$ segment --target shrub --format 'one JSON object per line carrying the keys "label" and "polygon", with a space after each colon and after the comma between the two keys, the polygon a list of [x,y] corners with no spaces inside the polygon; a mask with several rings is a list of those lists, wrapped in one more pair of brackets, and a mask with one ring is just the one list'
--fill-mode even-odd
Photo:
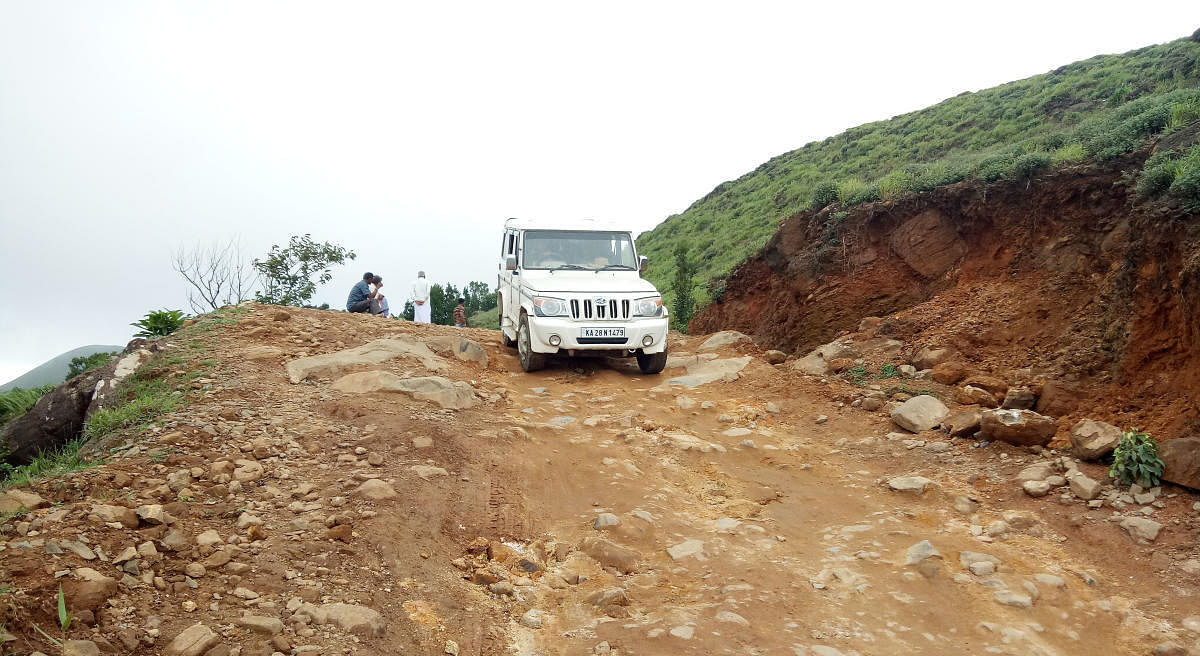
{"label": "shrub", "polygon": [[160,310],[147,313],[144,318],[130,325],[141,329],[134,337],[156,337],[169,335],[179,329],[183,324],[184,316],[182,311],[174,310]]}
{"label": "shrub", "polygon": [[1168,122],[1168,128],[1174,130],[1200,118],[1200,101],[1192,100],[1173,105],[1171,108],[1170,118]]}
{"label": "shrub", "polygon": [[896,170],[881,179],[878,183],[879,197],[884,200],[890,200],[898,197],[909,191],[909,187],[911,183],[912,177],[907,171],[900,170]]}
{"label": "shrub", "polygon": [[880,190],[878,181],[873,183],[863,185],[857,189],[848,197],[844,199],[844,205],[855,205],[880,200]]}
{"label": "shrub", "polygon": [[1054,151],[1051,156],[1051,163],[1058,165],[1080,161],[1087,157],[1087,153],[1083,145],[1078,142],[1074,142],[1065,145]]}
{"label": "shrub", "polygon": [[828,181],[820,183],[814,188],[810,205],[810,210],[817,211],[839,200],[839,192],[838,187],[835,183]]}
{"label": "shrub", "polygon": [[1157,454],[1157,446],[1153,439],[1146,433],[1134,429],[1125,432],[1114,452],[1114,460],[1109,472],[1110,477],[1118,479],[1125,485],[1138,484],[1147,488],[1157,486],[1160,481],[1164,466]]}
{"label": "shrub", "polygon": [[1177,167],[1177,162],[1171,157],[1171,153],[1159,153],[1148,159],[1137,179],[1135,190],[1139,197],[1148,199],[1159,195],[1167,191],[1175,180]]}
{"label": "shrub", "polygon": [[1012,170],[1014,159],[1007,153],[994,155],[983,160],[977,166],[975,173],[979,179],[989,182],[999,180],[1009,176]]}
{"label": "shrub", "polygon": [[1185,210],[1191,213],[1200,213],[1200,165],[1186,167],[1181,163],[1169,190],[1171,196],[1180,200]]}
{"label": "shrub", "polygon": [[76,376],[106,364],[118,353],[114,352],[105,352],[103,353],[96,353],[91,355],[75,357],[70,361],[66,378],[68,380]]}
{"label": "shrub", "polygon": [[1016,158],[1013,163],[1012,170],[1017,177],[1022,178],[1031,176],[1040,170],[1050,165],[1051,161],[1051,156],[1043,152],[1030,152]]}

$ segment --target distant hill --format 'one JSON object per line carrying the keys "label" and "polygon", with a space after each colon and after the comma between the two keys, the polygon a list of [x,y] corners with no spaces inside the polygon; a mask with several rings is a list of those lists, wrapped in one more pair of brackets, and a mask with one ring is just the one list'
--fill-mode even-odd
{"label": "distant hill", "polygon": [[71,360],[75,358],[105,352],[119,352],[125,347],[113,345],[88,345],[68,351],[53,358],[32,369],[28,372],[8,382],[0,385],[0,393],[16,387],[27,389],[49,384],[57,384],[63,382],[67,374]]}
{"label": "distant hill", "polygon": [[[1025,178],[1043,167],[1064,166],[1087,161],[1109,161],[1169,132],[1193,130],[1200,115],[1200,29],[1191,37],[1115,55],[1103,55],[1066,65],[1047,73],[973,93],[965,92],[925,109],[849,129],[838,135],[777,156],[733,181],[723,182],[681,214],[673,215],[638,238],[638,250],[653,262],[646,276],[671,298],[675,246],[682,245],[699,265],[695,294],[701,306],[720,296],[728,273],[764,246],[782,220],[807,210],[828,207],[843,209],[866,202],[893,200],[970,178],[988,181]],[[1200,204],[1197,176],[1192,159],[1186,166],[1160,159],[1143,187],[1153,192],[1177,191]],[[820,103],[836,104],[837,98],[821,98]],[[1182,158],[1185,148],[1168,157]]]}

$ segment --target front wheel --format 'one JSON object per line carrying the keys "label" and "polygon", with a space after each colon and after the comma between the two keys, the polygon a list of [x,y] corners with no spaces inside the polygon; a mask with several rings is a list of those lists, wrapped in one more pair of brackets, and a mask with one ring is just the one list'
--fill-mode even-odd
{"label": "front wheel", "polygon": [[663,350],[662,352],[651,354],[638,353],[636,357],[641,372],[645,374],[658,374],[664,370],[667,359],[667,351]]}
{"label": "front wheel", "polygon": [[546,356],[543,354],[537,353],[532,350],[531,338],[527,315],[522,314],[518,328],[517,341],[519,358],[522,369],[526,372],[532,372],[541,369],[545,366]]}

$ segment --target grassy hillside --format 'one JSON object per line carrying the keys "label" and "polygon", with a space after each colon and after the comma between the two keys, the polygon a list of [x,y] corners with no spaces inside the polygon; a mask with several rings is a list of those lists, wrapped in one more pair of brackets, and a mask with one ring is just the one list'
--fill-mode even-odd
{"label": "grassy hillside", "polygon": [[[859,127],[773,158],[746,175],[720,185],[681,214],[674,215],[638,239],[639,251],[653,259],[648,276],[667,296],[674,271],[673,248],[682,243],[700,266],[695,289],[701,305],[722,292],[724,275],[759,249],[783,219],[806,209],[890,199],[971,178],[994,180],[1028,175],[1044,167],[1111,158],[1136,149],[1147,140],[1200,119],[1200,29],[1191,37],[1118,55],[1104,55],[1058,68],[1051,72],[974,93],[964,93],[925,109]],[[1168,169],[1145,186],[1156,193],[1194,193],[1195,175],[1186,165],[1154,163]]]}

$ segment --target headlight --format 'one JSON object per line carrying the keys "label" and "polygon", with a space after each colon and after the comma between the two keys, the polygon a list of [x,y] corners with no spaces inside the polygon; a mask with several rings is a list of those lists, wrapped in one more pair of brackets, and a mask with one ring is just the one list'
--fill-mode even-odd
{"label": "headlight", "polygon": [[561,299],[551,297],[535,296],[533,302],[535,313],[539,316],[550,317],[565,316],[567,312],[567,307],[565,302]]}
{"label": "headlight", "polygon": [[653,317],[660,316],[662,312],[662,303],[661,296],[654,296],[635,300],[633,312],[634,316],[643,317]]}

